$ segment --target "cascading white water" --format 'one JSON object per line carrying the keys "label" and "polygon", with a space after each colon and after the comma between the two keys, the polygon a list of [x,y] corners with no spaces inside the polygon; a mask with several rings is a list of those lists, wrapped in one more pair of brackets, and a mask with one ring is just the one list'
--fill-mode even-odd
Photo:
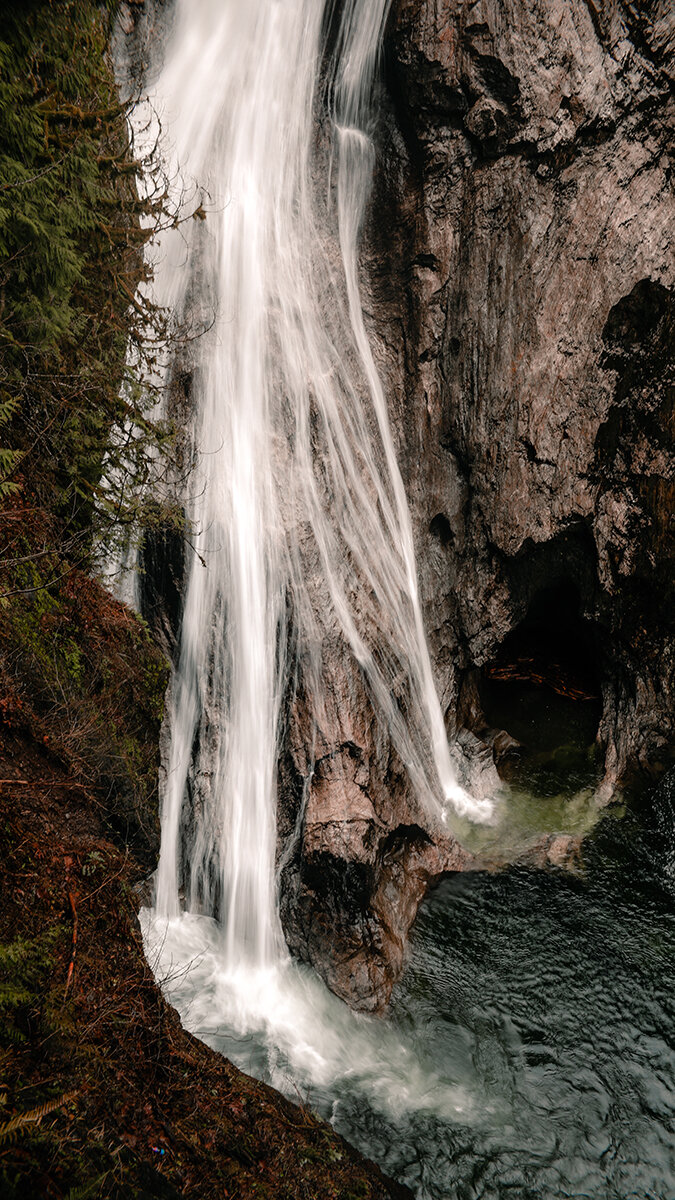
{"label": "cascading white water", "polygon": [[[136,146],[150,145],[162,123],[166,174],[174,183],[177,201],[185,179],[202,191],[207,218],[168,229],[154,245],[154,298],[185,327],[208,327],[190,348],[190,399],[187,573],[179,662],[173,679],[155,909],[141,913],[148,959],[189,1027],[248,1067],[262,1046],[263,1072],[282,1088],[288,1071],[300,1085],[359,1087],[377,1104],[466,1117],[475,1108],[456,1081],[419,1062],[407,1042],[385,1026],[350,1013],[309,970],[290,961],[281,931],[275,895],[276,775],[280,715],[294,654],[301,657],[319,723],[325,642],[337,634],[353,655],[367,684],[380,722],[407,767],[415,792],[432,813],[442,816],[446,802],[477,820],[490,816],[490,804],[474,802],[457,784],[430,666],[418,595],[412,530],[383,391],[364,326],[357,275],[358,242],[375,158],[369,128],[371,95],[388,0],[345,0],[330,62],[325,47],[332,0],[178,0],[152,102],[137,115]],[[316,129],[328,112],[332,135],[317,139]]]}
{"label": "cascading white water", "polygon": [[[320,187],[321,158],[315,148],[315,119],[327,13],[317,0],[179,0],[154,101],[169,134],[174,162],[197,181],[209,198],[206,228],[174,231],[163,241],[157,278],[158,300],[185,311],[197,286],[214,314],[213,324],[196,345],[191,436],[195,460],[188,517],[193,531],[180,654],[169,718],[171,734],[157,890],[157,913],[178,915],[180,879],[184,876],[192,908],[222,912],[228,962],[272,963],[282,952],[274,885],[277,730],[284,687],[287,598],[292,604],[295,645],[301,645],[319,682],[324,621],[307,582],[308,536],[326,584],[332,611],[368,683],[379,716],[407,767],[418,796],[432,807],[450,800],[459,811],[479,819],[490,812],[458,787],[432,676],[418,597],[412,529],[380,381],[364,327],[357,278],[358,238],[370,184],[374,150],[369,136],[370,98],[388,0],[347,0],[342,13],[329,80],[335,135],[334,163]],[[326,248],[336,220],[342,263],[337,271]],[[394,680],[406,690],[405,718],[393,695]]]}
{"label": "cascading white water", "polygon": [[458,785],[432,675],[418,595],[412,528],[382,387],[364,324],[358,285],[358,243],[373,171],[371,100],[388,0],[344,0],[338,20],[333,0],[178,0],[149,110],[138,117],[137,146],[163,128],[165,168],[179,195],[182,179],[202,190],[207,218],[168,229],[154,246],[154,298],[184,326],[208,327],[190,346],[190,398],[187,575],[180,649],[167,720],[169,736],[155,909],[141,913],[147,954],[164,987],[192,1030],[223,1049],[223,1036],[247,1038],[241,1065],[250,1065],[251,1046],[264,1047],[265,1071],[281,1087],[285,1071],[323,1088],[340,1079],[365,1088],[377,1104],[466,1114],[469,1102],[459,1087],[418,1062],[407,1042],[381,1024],[353,1014],[309,971],[288,958],[275,897],[276,777],[280,715],[295,657],[300,660],[320,726],[325,645],[338,639],[359,666],[380,724],[405,765],[418,798],[438,820],[448,805],[478,821],[490,818],[491,804],[473,800]]}

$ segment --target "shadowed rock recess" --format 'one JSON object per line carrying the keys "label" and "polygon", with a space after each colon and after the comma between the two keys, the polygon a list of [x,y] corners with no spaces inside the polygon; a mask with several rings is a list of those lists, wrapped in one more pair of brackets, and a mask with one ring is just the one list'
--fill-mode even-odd
{"label": "shadowed rock recess", "polygon": [[[493,758],[509,731],[488,737],[477,683],[516,642],[533,654],[544,635],[567,659],[555,667],[574,676],[581,659],[586,678],[566,690],[598,695],[598,749],[605,768],[595,797],[605,804],[629,781],[661,771],[673,755],[673,590],[675,222],[671,173],[675,28],[668,3],[510,0],[397,0],[389,16],[381,87],[378,167],[362,252],[364,307],[386,390],[416,537],[420,583],[436,681],[449,728],[470,755],[469,786],[484,794],[498,784]],[[402,766],[378,727],[358,673],[337,646],[317,731],[300,662],[289,703],[280,774],[281,905],[285,931],[293,952],[314,964],[333,990],[364,1010],[381,1010],[402,967],[406,936],[428,884],[447,870],[465,869],[477,860],[431,826],[410,792]],[[560,844],[547,860],[561,862]]]}

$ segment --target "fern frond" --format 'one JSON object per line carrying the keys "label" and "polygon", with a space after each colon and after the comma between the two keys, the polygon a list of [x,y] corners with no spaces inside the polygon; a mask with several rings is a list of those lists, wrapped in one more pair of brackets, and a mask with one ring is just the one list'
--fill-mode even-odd
{"label": "fern frond", "polygon": [[0,1038],[7,1046],[11,1045],[15,1047],[24,1044],[27,1040],[25,1033],[12,1024],[0,1025]]}
{"label": "fern frond", "polygon": [[39,1125],[43,1118],[56,1110],[76,1096],[79,1092],[75,1090],[63,1094],[60,1098],[48,1101],[22,1114],[17,1115],[9,1121],[0,1125],[0,1142],[13,1139],[20,1133],[25,1131],[29,1125]]}
{"label": "fern frond", "polygon": [[24,987],[10,983],[0,983],[0,1013],[4,1010],[16,1008],[29,1003],[33,998],[32,993]]}
{"label": "fern frond", "polygon": [[100,1194],[102,1186],[111,1174],[109,1170],[96,1179],[87,1183],[71,1188],[65,1200],[87,1200]]}

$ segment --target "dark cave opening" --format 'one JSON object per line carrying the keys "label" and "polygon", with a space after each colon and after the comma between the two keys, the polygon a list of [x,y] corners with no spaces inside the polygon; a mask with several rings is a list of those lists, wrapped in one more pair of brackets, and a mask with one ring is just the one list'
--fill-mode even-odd
{"label": "dark cave opening", "polygon": [[488,729],[507,732],[510,739],[494,739],[495,756],[501,776],[543,795],[575,790],[598,782],[599,756],[596,741],[602,711],[599,633],[596,624],[582,616],[580,589],[568,578],[536,591],[522,620],[508,635],[492,660],[481,669],[478,682],[482,713]]}
{"label": "dark cave opening", "polygon": [[504,640],[495,658],[484,670],[483,675],[495,681],[526,680],[573,699],[597,699],[601,693],[597,656],[597,636],[594,623],[581,617],[579,588],[572,582],[566,580],[536,591],[525,617]]}

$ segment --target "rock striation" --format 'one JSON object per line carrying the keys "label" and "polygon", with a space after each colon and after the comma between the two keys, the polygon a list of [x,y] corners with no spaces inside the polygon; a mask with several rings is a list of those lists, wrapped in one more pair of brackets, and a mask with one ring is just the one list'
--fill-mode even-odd
{"label": "rock striation", "polygon": [[[482,796],[499,788],[497,766],[517,745],[509,730],[491,728],[483,704],[482,683],[516,637],[527,646],[536,612],[539,634],[573,656],[601,699],[597,739],[605,770],[596,798],[603,805],[636,776],[657,776],[672,759],[675,641],[673,502],[675,498],[675,204],[672,191],[675,59],[675,20],[668,0],[474,0],[393,0],[384,47],[374,191],[363,239],[361,273],[366,319],[386,393],[415,532],[420,586],[435,675],[449,734],[461,747],[468,786]],[[281,915],[291,950],[316,968],[336,994],[363,1011],[382,1011],[404,963],[406,938],[424,893],[444,872],[499,865],[498,857],[478,859],[429,817],[412,792],[404,767],[378,724],[361,675],[327,615],[321,680],[299,656],[281,735],[278,816]],[[144,546],[143,612],[171,651],[180,617],[181,550],[161,529]],[[132,40],[132,76],[141,78],[148,41],[162,35],[161,0],[122,8]],[[541,839],[525,851],[525,862],[561,867],[575,861],[579,840],[566,834]],[[318,612],[327,613],[322,581],[307,552]]]}
{"label": "rock striation", "polygon": [[[675,23],[670,4],[558,0],[542,6],[531,0],[394,0],[386,38],[377,177],[363,248],[365,307],[387,393],[416,535],[421,587],[436,679],[449,727],[470,753],[472,785],[489,791],[496,779],[493,759],[510,738],[489,732],[480,699],[480,678],[537,606],[552,640],[568,614],[603,702],[597,738],[605,763],[597,801],[605,804],[637,773],[658,774],[673,756],[674,660],[675,205],[672,192],[675,56]],[[403,965],[406,936],[425,890],[442,872],[477,866],[475,859],[420,812],[395,756],[378,731],[364,687],[336,648],[324,724],[315,734],[313,770],[301,666],[289,710],[280,775],[281,910],[290,946],[323,974],[331,988],[358,1008],[380,1011]],[[560,837],[530,854],[562,866],[575,848]]]}

